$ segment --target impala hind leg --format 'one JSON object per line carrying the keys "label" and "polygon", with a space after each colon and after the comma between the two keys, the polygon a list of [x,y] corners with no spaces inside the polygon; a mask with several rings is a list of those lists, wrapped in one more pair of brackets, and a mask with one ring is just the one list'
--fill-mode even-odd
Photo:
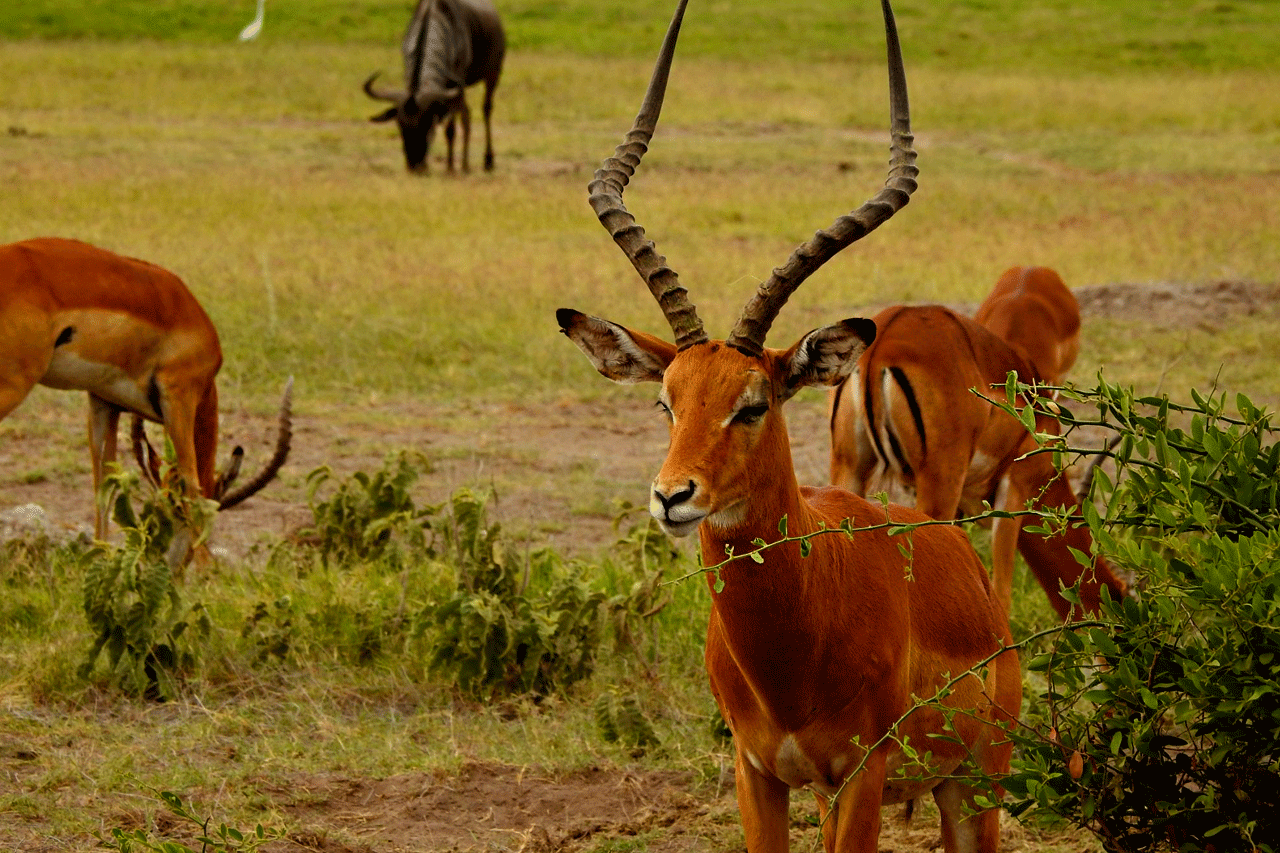
{"label": "impala hind leg", "polygon": [[736,796],[745,837],[746,846],[749,853],[786,853],[789,843],[789,787],[780,780],[757,771],[739,747],[736,751],[735,766]]}
{"label": "impala hind leg", "polygon": [[916,475],[916,508],[932,518],[940,520],[952,520],[958,517],[960,504],[963,494],[965,475],[964,463],[970,457],[957,454],[936,454],[945,461],[951,459],[961,460],[961,464],[946,464],[938,466],[924,466]]}
{"label": "impala hind leg", "polygon": [[859,386],[854,375],[831,392],[829,411],[831,439],[830,464],[830,480],[833,485],[864,496],[877,480],[876,469],[884,467],[870,440],[862,410],[855,398]]}
{"label": "impala hind leg", "polygon": [[[1009,612],[1018,545],[1026,519],[1022,514],[1011,517],[998,517],[992,522],[991,552],[993,589],[1005,612]],[[1002,480],[997,490],[994,508],[1001,511],[1016,512],[1025,509],[1028,501],[1032,496],[1031,489],[1011,470]],[[1050,595],[1051,602],[1057,595],[1056,588]]]}
{"label": "impala hind leg", "polygon": [[53,354],[51,348],[42,352],[40,347],[34,345],[34,341],[20,329],[16,332],[5,325],[0,325],[0,365],[6,365],[4,375],[0,375],[0,422],[21,404],[48,369]]}

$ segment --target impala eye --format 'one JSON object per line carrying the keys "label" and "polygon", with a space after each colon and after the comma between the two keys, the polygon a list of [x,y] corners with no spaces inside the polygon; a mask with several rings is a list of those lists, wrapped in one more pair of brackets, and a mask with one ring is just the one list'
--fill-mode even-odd
{"label": "impala eye", "polygon": [[660,400],[655,402],[655,407],[661,410],[669,421],[674,421],[674,416],[670,409],[663,401]]}
{"label": "impala eye", "polygon": [[753,425],[759,422],[768,412],[768,405],[745,406],[735,414],[732,422],[738,424],[749,425]]}

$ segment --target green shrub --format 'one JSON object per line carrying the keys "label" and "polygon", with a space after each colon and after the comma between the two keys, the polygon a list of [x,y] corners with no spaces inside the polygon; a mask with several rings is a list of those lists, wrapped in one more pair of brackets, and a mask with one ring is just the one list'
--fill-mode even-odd
{"label": "green shrub", "polygon": [[339,483],[329,466],[316,467],[308,476],[308,501],[313,517],[313,525],[300,533],[303,541],[317,548],[324,563],[388,558],[401,564],[411,557],[422,557],[431,553],[431,519],[438,507],[417,507],[410,493],[420,474],[430,468],[424,457],[412,451],[399,451],[387,455],[382,469],[371,475],[359,471]]}
{"label": "green shrub", "polygon": [[[1252,850],[1274,853],[1280,849],[1280,587],[1280,449],[1270,417],[1242,395],[1236,399],[1236,415],[1227,416],[1224,399],[1192,393],[1193,405],[1175,405],[1166,398],[1136,398],[1132,391],[1103,383],[1098,389],[1067,395],[1098,409],[1098,423],[1116,432],[1115,477],[1099,471],[1095,485],[1101,509],[1088,502],[1084,513],[1099,547],[1116,566],[1137,578],[1135,596],[1107,604],[1102,618],[1059,633],[1027,663],[1047,684],[1037,704],[1025,709],[1012,776],[1005,780],[1011,812],[1026,819],[1070,821],[1097,833],[1108,850]],[[1083,422],[1063,414],[1067,427]]]}
{"label": "green shrub", "polygon": [[110,680],[126,692],[154,699],[174,699],[180,678],[194,670],[197,646],[186,633],[190,627],[197,638],[207,635],[212,627],[202,605],[185,606],[174,582],[174,566],[181,566],[192,538],[192,522],[196,519],[201,530],[207,530],[211,502],[180,500],[167,489],[154,490],[140,502],[139,512],[134,511],[133,502],[140,489],[137,476],[116,471],[108,476],[104,485],[105,496],[125,541],[121,548],[99,543],[82,557],[84,613],[95,639],[80,669],[81,677],[90,678],[100,657],[105,650]]}
{"label": "green shrub", "polygon": [[679,553],[654,519],[646,512],[644,522],[633,527],[613,547],[610,559],[603,568],[608,573],[613,575],[618,585],[626,585],[626,590],[609,597],[604,603],[604,614],[612,629],[615,652],[630,652],[648,677],[657,678],[660,659],[657,615],[673,601],[672,589],[664,583],[666,573],[679,561]]}
{"label": "green shrub", "polygon": [[543,695],[566,688],[592,673],[603,630],[602,610],[605,594],[588,586],[582,568],[566,564],[552,549],[540,549],[522,559],[502,536],[499,524],[487,522],[486,499],[463,489],[452,497],[450,518],[445,524],[443,558],[453,566],[457,580],[455,593],[428,614],[436,632],[430,658],[432,669],[452,676],[464,693],[480,700],[521,693]]}
{"label": "green shrub", "polygon": [[[264,828],[263,824],[257,824],[253,830],[246,832],[223,823],[211,829],[211,818],[200,816],[175,793],[164,791],[158,795],[168,811],[178,820],[178,825],[195,834],[193,841],[200,844],[200,853],[251,853],[271,842],[282,840],[286,835],[278,830]],[[98,835],[100,846],[105,849],[128,853],[147,851],[151,853],[196,853],[196,849],[173,839],[171,833],[165,833],[171,837],[155,837],[144,829],[127,830],[113,827],[108,836]]]}

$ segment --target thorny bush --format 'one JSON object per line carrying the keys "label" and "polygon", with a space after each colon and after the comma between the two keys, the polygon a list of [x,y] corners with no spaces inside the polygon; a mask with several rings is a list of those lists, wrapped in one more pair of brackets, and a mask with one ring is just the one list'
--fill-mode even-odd
{"label": "thorny bush", "polygon": [[1012,775],[1004,780],[1010,812],[1025,819],[1067,820],[1096,833],[1108,850],[1280,851],[1280,590],[1280,446],[1272,418],[1241,394],[1229,415],[1224,397],[1191,393],[1191,405],[1174,404],[1166,397],[1136,397],[1132,390],[1102,383],[1092,391],[1063,390],[1063,396],[1099,413],[1094,421],[1058,412],[1068,435],[1083,424],[1111,431],[1114,474],[1098,471],[1094,485],[1096,503],[1085,502],[1084,516],[1102,553],[1138,582],[1134,596],[1106,603],[1101,619],[1063,630],[1028,660],[1028,669],[1043,679],[1043,696],[1025,710]]}

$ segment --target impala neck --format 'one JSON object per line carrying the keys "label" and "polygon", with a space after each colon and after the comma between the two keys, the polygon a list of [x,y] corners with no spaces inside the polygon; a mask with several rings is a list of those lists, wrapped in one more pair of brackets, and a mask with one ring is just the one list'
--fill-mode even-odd
{"label": "impala neck", "polygon": [[[820,529],[820,519],[802,496],[794,471],[786,427],[780,414],[774,413],[746,474],[750,481],[752,498],[740,523],[724,529],[704,522],[699,530],[702,558],[705,567],[723,563],[730,548],[736,558],[708,577],[715,606],[721,610],[729,628],[740,618],[747,630],[759,634],[763,625],[780,621],[788,610],[805,610],[804,593],[809,585],[809,571],[815,564],[813,560],[801,558],[799,542],[789,542],[763,551],[761,564],[744,555],[757,549],[756,540],[773,543],[783,538],[779,530],[780,519],[786,517],[788,537]],[[822,536],[813,541],[815,550],[820,550]],[[760,616],[769,617],[763,624]]]}
{"label": "impala neck", "polygon": [[[752,542],[758,538],[771,543],[781,538],[779,522],[785,516],[789,535],[816,530],[820,524],[803,498],[795,475],[786,425],[780,412],[774,412],[754,452],[751,463],[745,467],[743,474],[749,485],[748,492],[752,497],[745,507],[742,519],[730,527],[719,527],[705,522],[699,529],[704,565],[714,565],[723,561],[726,546],[732,547],[734,554],[741,555],[758,548]],[[732,561],[726,569],[732,572],[742,568],[747,575],[754,575],[760,565],[749,559]]]}
{"label": "impala neck", "polygon": [[753,691],[786,730],[797,730],[813,711],[815,696],[793,677],[797,672],[823,672],[832,657],[825,645],[827,637],[848,635],[831,629],[830,620],[840,618],[840,607],[828,609],[823,603],[832,595],[831,580],[837,570],[830,549],[834,535],[815,537],[810,557],[801,558],[799,542],[790,542],[762,551],[763,564],[743,555],[757,549],[755,538],[770,543],[780,540],[779,520],[786,516],[788,537],[820,529],[819,516],[803,498],[794,470],[783,418],[774,414],[775,423],[759,446],[751,472],[753,500],[740,524],[727,530],[704,523],[699,531],[704,566],[722,563],[728,545],[738,557],[714,573],[707,573],[712,596],[713,625],[718,623],[724,642]]}

